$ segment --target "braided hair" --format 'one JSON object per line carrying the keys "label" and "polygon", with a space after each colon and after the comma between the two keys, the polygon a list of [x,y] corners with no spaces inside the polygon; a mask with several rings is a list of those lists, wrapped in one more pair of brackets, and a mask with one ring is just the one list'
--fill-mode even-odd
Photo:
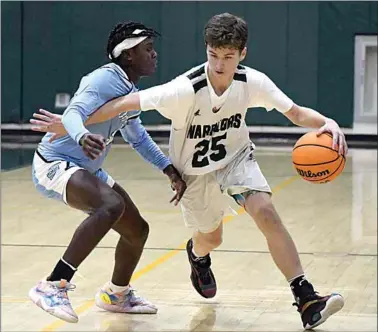
{"label": "braided hair", "polygon": [[144,30],[138,34],[138,37],[156,37],[161,35],[158,32],[151,28],[146,27],[143,23],[131,22],[117,24],[114,28],[110,33],[108,38],[107,49],[107,55],[110,55],[112,61],[114,62],[116,59],[112,54],[115,47],[124,40],[130,38],[135,38],[135,34],[132,33],[137,29]]}

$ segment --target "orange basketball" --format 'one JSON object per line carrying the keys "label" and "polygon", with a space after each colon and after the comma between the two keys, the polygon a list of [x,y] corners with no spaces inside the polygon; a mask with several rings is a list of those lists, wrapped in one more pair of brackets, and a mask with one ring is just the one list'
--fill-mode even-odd
{"label": "orange basketball", "polygon": [[325,183],[334,180],[344,169],[346,161],[345,156],[339,155],[337,149],[336,151],[332,149],[332,135],[327,133],[323,134],[318,137],[315,132],[309,132],[297,140],[292,152],[292,161],[295,168],[298,173],[303,179],[312,183]]}

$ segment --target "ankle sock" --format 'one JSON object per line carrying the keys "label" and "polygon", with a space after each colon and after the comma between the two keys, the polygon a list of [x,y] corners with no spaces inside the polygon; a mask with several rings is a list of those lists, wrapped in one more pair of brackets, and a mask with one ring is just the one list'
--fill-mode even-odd
{"label": "ankle sock", "polygon": [[50,275],[47,279],[47,281],[59,281],[62,279],[66,280],[66,281],[70,282],[72,278],[77,270],[78,269],[74,267],[62,258],[61,258],[56,265],[54,269]]}
{"label": "ankle sock", "polygon": [[311,283],[309,283],[304,274],[302,274],[289,280],[288,281],[295,300],[298,304],[302,301],[301,300],[311,295],[315,294],[314,288],[313,287]]}
{"label": "ankle sock", "polygon": [[117,293],[119,293],[127,291],[130,287],[129,285],[125,286],[118,286],[114,284],[110,281],[108,285],[112,292]]}

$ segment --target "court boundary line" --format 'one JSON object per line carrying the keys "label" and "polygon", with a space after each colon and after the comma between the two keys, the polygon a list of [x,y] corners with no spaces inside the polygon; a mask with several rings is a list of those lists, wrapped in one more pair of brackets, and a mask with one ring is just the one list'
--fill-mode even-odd
{"label": "court boundary line", "polygon": [[[378,253],[376,254],[345,252],[298,252],[299,255],[309,255],[322,256],[333,257],[331,256],[340,257],[344,257],[348,256],[353,257],[377,257]],[[34,248],[67,248],[67,245],[53,245],[23,244],[1,244],[1,246],[6,247],[13,247]],[[216,249],[212,252],[225,253],[234,253],[257,254],[270,254],[269,250],[244,250],[222,249]],[[168,252],[177,250],[178,251],[186,251],[186,248],[152,247],[145,247],[143,251],[163,251]],[[98,246],[94,249],[116,249],[116,246]]]}

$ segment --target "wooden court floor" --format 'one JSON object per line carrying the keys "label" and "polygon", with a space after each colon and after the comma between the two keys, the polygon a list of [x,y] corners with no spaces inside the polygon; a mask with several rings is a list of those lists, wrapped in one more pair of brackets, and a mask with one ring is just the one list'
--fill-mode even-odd
{"label": "wooden court floor", "polygon": [[[300,316],[292,305],[293,299],[287,283],[273,263],[264,239],[251,219],[230,200],[230,205],[238,214],[231,214],[225,218],[224,244],[213,254],[213,268],[218,284],[218,294],[213,300],[202,299],[192,288],[189,278],[189,266],[183,247],[190,234],[184,227],[179,208],[171,206],[168,202],[172,194],[165,177],[147,164],[130,148],[114,147],[104,167],[129,192],[144,216],[150,223],[151,231],[144,253],[135,273],[132,284],[139,293],[159,306],[159,314],[150,316],[115,314],[102,311],[94,305],[94,296],[98,288],[110,279],[117,236],[114,232],[109,233],[80,268],[73,281],[78,287],[69,296],[79,316],[79,324],[68,324],[49,315],[30,302],[27,297],[28,290],[41,278],[49,273],[62,254],[76,227],[84,217],[82,213],[40,196],[31,182],[31,167],[26,167],[2,173],[1,268],[1,331],[302,331]],[[342,293],[345,298],[345,308],[316,330],[320,331],[377,331],[377,150],[355,150],[350,152],[345,171],[332,184],[316,185],[307,183],[296,176],[290,161],[290,150],[273,148],[259,148],[256,153],[257,159],[274,192],[274,202],[286,225],[296,242],[306,274],[320,293],[335,291]]]}

